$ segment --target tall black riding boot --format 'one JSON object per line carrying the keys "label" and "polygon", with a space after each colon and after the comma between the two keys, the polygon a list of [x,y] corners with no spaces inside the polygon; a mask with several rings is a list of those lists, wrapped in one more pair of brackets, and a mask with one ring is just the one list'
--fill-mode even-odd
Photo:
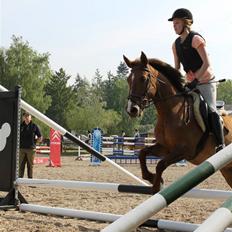
{"label": "tall black riding boot", "polygon": [[210,122],[212,131],[214,134],[216,139],[217,145],[215,149],[216,153],[217,152],[224,148],[225,147],[224,134],[222,125],[220,119],[220,117],[217,112],[211,112],[210,115]]}

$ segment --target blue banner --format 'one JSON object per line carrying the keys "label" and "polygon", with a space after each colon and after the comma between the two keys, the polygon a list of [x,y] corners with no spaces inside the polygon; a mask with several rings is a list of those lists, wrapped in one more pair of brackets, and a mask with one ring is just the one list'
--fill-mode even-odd
{"label": "blue banner", "polygon": [[[102,130],[98,128],[94,128],[92,131],[91,144],[92,147],[96,150],[101,153],[102,151]],[[97,158],[93,155],[91,155],[91,165],[100,165],[101,161],[101,160]]]}

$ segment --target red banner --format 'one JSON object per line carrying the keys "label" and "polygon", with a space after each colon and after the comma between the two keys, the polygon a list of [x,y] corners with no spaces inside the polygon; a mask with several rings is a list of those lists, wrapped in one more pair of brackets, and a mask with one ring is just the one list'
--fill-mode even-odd
{"label": "red banner", "polygon": [[51,128],[50,131],[50,166],[56,167],[60,167],[61,165],[61,158],[60,160],[61,152],[61,134],[57,131]]}

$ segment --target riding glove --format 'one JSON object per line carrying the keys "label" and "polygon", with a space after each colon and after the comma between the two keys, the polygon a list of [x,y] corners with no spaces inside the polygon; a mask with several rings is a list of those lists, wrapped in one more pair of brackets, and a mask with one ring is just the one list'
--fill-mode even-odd
{"label": "riding glove", "polygon": [[186,88],[187,86],[190,90],[195,89],[199,82],[197,79],[195,79],[191,82],[186,84]]}

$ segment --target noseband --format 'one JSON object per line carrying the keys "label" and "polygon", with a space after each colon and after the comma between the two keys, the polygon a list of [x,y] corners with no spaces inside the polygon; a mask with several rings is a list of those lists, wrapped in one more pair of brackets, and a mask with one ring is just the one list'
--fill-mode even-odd
{"label": "noseband", "polygon": [[141,95],[136,94],[132,92],[132,89],[129,94],[128,99],[129,100],[140,107],[142,109],[146,108],[150,106],[152,102],[152,100],[153,99],[149,98],[148,93],[149,90],[151,85],[151,78],[154,77],[154,76],[147,67],[140,69],[140,67],[134,67],[136,68],[132,68],[131,72],[133,75],[135,71],[139,69],[142,71],[148,72],[147,78],[146,81],[146,87],[144,93]]}

